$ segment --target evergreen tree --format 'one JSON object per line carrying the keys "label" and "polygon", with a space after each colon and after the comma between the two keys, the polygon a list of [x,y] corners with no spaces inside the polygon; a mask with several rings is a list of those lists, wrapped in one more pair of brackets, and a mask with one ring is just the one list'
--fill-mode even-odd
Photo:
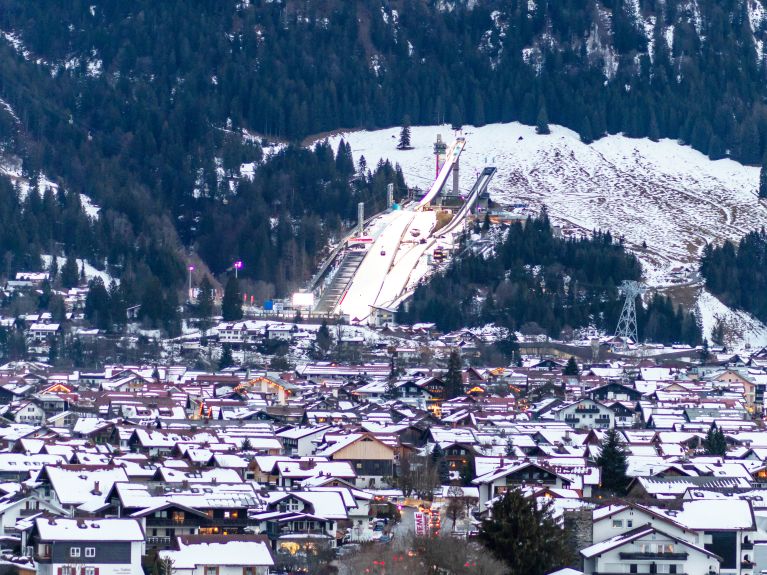
{"label": "evergreen tree", "polygon": [[326,320],[323,320],[321,325],[317,332],[316,339],[316,343],[321,352],[324,357],[329,350],[332,344],[332,338]]}
{"label": "evergreen tree", "polygon": [[407,150],[412,149],[411,144],[411,139],[410,118],[406,115],[402,123],[402,127],[400,133],[397,149],[402,150]]}
{"label": "evergreen tree", "polygon": [[445,396],[448,400],[465,395],[462,376],[462,369],[460,352],[456,349],[453,349],[450,354],[448,362],[448,370],[445,377]]}
{"label": "evergreen tree", "polygon": [[622,494],[625,490],[628,484],[628,479],[626,473],[628,467],[627,456],[624,443],[621,439],[619,431],[613,428],[606,432],[602,441],[600,454],[597,460],[597,464],[601,468],[602,476],[602,480],[601,485],[603,489],[615,494]]}
{"label": "evergreen tree", "polygon": [[244,452],[253,450],[252,444],[249,438],[245,437],[242,441],[240,445],[240,450]]}
{"label": "evergreen tree", "polygon": [[57,256],[53,255],[51,261],[49,268],[49,277],[51,282],[55,282],[57,278],[59,271],[58,260]]}
{"label": "evergreen tree", "polygon": [[700,360],[702,365],[705,365],[709,360],[711,355],[709,347],[708,339],[704,338],[700,353]]}
{"label": "evergreen tree", "polygon": [[202,280],[199,287],[197,302],[197,315],[202,321],[210,320],[214,312],[214,291],[210,281],[207,275],[205,275]]}
{"label": "evergreen tree", "polygon": [[63,288],[68,289],[75,287],[79,284],[79,272],[76,259],[72,256],[68,254],[64,265],[61,270],[61,283]]}
{"label": "evergreen tree", "polygon": [[505,449],[505,456],[511,458],[517,457],[516,456],[515,447],[512,438],[508,438],[506,442]]}
{"label": "evergreen tree", "polygon": [[550,134],[550,130],[548,122],[548,117],[545,105],[541,104],[539,108],[538,114],[536,122],[536,133],[542,135],[546,135]]}
{"label": "evergreen tree", "polygon": [[485,519],[480,526],[479,539],[495,557],[505,562],[508,568],[508,575],[544,575],[566,566],[570,563],[571,558],[566,534],[558,525],[553,515],[551,500],[541,503],[535,498],[526,498],[519,489],[514,488],[507,491],[492,507],[492,519]]}
{"label": "evergreen tree", "polygon": [[101,278],[97,276],[89,282],[89,288],[86,297],[84,315],[92,325],[101,330],[112,330],[112,318],[111,314],[112,310],[109,293],[107,291]]}
{"label": "evergreen tree", "polygon": [[431,461],[432,469],[436,470],[437,477],[440,485],[447,485],[450,481],[448,464],[446,459],[444,450],[436,443],[431,454]]}
{"label": "evergreen tree", "polygon": [[234,361],[231,347],[227,343],[223,347],[221,357],[219,361],[218,367],[219,371],[234,365]]}
{"label": "evergreen tree", "polygon": [[222,303],[222,315],[224,321],[236,321],[241,320],[243,316],[242,305],[242,297],[240,292],[237,278],[230,276],[225,287]]}
{"label": "evergreen tree", "polygon": [[760,198],[767,198],[767,160],[763,160],[760,170],[759,177],[759,189],[758,194]]}
{"label": "evergreen tree", "polygon": [[571,356],[568,361],[563,371],[563,375],[569,376],[573,376],[577,377],[580,373],[578,365],[576,360],[574,356]]}
{"label": "evergreen tree", "polygon": [[725,436],[722,430],[715,425],[713,425],[709,429],[703,443],[704,450],[707,455],[718,456],[724,457],[727,452],[727,444]]}

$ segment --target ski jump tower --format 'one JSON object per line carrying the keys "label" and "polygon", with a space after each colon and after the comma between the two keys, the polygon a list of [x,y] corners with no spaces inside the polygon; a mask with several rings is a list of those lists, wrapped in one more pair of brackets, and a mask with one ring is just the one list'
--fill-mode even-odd
{"label": "ski jump tower", "polygon": [[[444,163],[444,159],[447,151],[447,146],[443,140],[441,134],[437,134],[436,140],[433,146],[436,166],[435,178],[439,178],[439,173]],[[459,159],[456,159],[452,168],[453,184],[452,196],[459,196]]]}

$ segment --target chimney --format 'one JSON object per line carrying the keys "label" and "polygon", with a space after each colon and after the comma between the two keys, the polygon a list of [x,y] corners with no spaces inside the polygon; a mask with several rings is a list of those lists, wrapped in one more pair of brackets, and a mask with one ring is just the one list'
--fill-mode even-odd
{"label": "chimney", "polygon": [[99,489],[100,485],[99,481],[97,480],[95,481],[94,482],[94,486],[92,491],[90,492],[94,495],[101,495],[101,493]]}
{"label": "chimney", "polygon": [[315,466],[315,462],[313,458],[309,458],[308,460],[301,460],[299,463],[299,469],[303,471],[306,471],[314,468]]}

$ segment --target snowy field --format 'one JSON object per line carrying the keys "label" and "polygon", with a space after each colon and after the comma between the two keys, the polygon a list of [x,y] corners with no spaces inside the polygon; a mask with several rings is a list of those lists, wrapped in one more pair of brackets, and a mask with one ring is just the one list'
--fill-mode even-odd
{"label": "snowy field", "polygon": [[[757,199],[758,168],[745,166],[730,160],[713,161],[691,148],[670,140],[653,141],[615,136],[606,137],[590,145],[583,144],[575,132],[553,125],[549,136],[536,135],[534,127],[511,123],[466,128],[463,133],[467,141],[460,163],[460,186],[468,192],[483,167],[493,164],[498,170],[489,187],[492,199],[502,205],[527,204],[533,211],[545,204],[554,222],[562,226],[565,234],[585,233],[594,229],[611,230],[615,236],[623,235],[628,246],[642,261],[647,285],[661,290],[680,285],[700,285],[700,279],[696,272],[698,259],[706,242],[720,242],[726,239],[737,240],[747,232],[767,224],[767,212]],[[432,145],[438,132],[449,146],[455,136],[449,126],[428,126],[411,128],[412,151],[396,150],[399,128],[367,132],[361,131],[337,134],[329,139],[335,148],[342,137],[349,142],[356,161],[363,154],[370,167],[383,158],[400,164],[409,185],[427,189],[433,180],[435,171]],[[703,291],[697,303],[705,329],[710,331],[714,315],[726,316],[733,329],[747,331],[741,343],[767,344],[767,327],[747,315],[729,310]]]}

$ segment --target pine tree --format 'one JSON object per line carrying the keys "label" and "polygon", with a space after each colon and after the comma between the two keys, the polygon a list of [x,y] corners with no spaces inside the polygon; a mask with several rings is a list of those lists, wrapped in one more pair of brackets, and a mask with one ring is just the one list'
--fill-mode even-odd
{"label": "pine tree", "polygon": [[576,360],[574,356],[571,356],[568,361],[563,371],[563,375],[569,376],[573,376],[577,377],[580,373],[578,365]]}
{"label": "pine tree", "polygon": [[58,275],[59,271],[58,260],[57,256],[53,255],[51,261],[49,268],[49,277],[51,282],[55,281]]}
{"label": "pine tree", "polygon": [[545,105],[541,104],[539,108],[538,114],[536,122],[536,133],[542,135],[546,135],[550,134],[550,130],[548,122],[548,118]]}
{"label": "pine tree", "polygon": [[221,370],[234,365],[234,361],[231,347],[226,344],[223,346],[222,353],[221,358],[220,358],[218,367],[220,371]]}
{"label": "pine tree", "polygon": [[79,282],[79,272],[76,259],[70,255],[66,259],[65,263],[61,270],[61,284],[66,290],[77,286]]}
{"label": "pine tree", "polygon": [[331,336],[326,320],[323,320],[322,324],[318,330],[316,337],[316,343],[320,350],[323,356],[328,352],[331,346],[332,342]]}
{"label": "pine tree", "polygon": [[707,363],[711,356],[709,348],[709,343],[707,338],[704,338],[700,353],[700,360],[702,365],[705,365]]}
{"label": "pine tree", "polygon": [[240,446],[240,450],[243,451],[248,451],[252,450],[252,444],[249,438],[245,437],[242,441]]}
{"label": "pine tree", "polygon": [[199,294],[197,300],[197,316],[202,320],[208,320],[212,317],[214,310],[214,294],[212,285],[207,275],[202,278],[199,288]]}
{"label": "pine tree", "polygon": [[722,430],[715,425],[713,425],[708,431],[703,443],[704,450],[707,455],[718,456],[725,456],[727,452],[727,444],[725,436]]}
{"label": "pine tree", "polygon": [[626,473],[628,466],[627,459],[627,455],[624,444],[620,437],[620,433],[615,429],[610,429],[606,432],[601,445],[601,451],[596,463],[601,469],[602,475],[601,488],[616,494],[622,494],[628,485],[628,479]]}
{"label": "pine tree", "polygon": [[512,458],[516,457],[515,447],[512,438],[508,438],[506,442],[505,449],[505,456],[508,457]]}
{"label": "pine tree", "polygon": [[764,159],[760,170],[759,179],[759,194],[758,194],[760,198],[767,198],[767,159]]}
{"label": "pine tree", "polygon": [[403,124],[401,129],[397,149],[402,150],[407,150],[412,149],[411,144],[411,137],[410,120],[409,116],[405,116],[403,120]]}
{"label": "pine tree", "polygon": [[444,450],[436,443],[431,454],[431,461],[432,469],[436,469],[439,484],[444,485],[448,484],[450,480],[449,474],[449,470]]}
{"label": "pine tree", "polygon": [[230,276],[225,287],[222,303],[222,315],[224,321],[237,321],[243,318],[242,305],[242,297],[239,288],[238,281],[234,276]]}
{"label": "pine tree", "polygon": [[569,545],[565,531],[559,527],[553,515],[551,500],[541,503],[535,498],[526,498],[519,489],[514,488],[507,491],[492,507],[492,518],[484,520],[480,528],[479,539],[491,552],[496,558],[505,562],[508,568],[507,575],[544,575],[570,564]]}
{"label": "pine tree", "polygon": [[446,399],[452,399],[464,395],[464,390],[463,386],[461,360],[460,352],[455,348],[450,354],[448,364],[448,370],[445,379],[445,395]]}

